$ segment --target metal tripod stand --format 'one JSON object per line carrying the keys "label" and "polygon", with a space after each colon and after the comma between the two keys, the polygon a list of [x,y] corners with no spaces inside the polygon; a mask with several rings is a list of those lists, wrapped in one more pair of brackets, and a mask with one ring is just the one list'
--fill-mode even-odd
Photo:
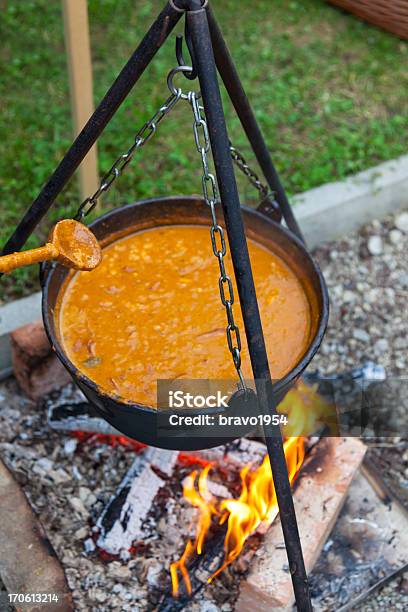
{"label": "metal tripod stand", "polygon": [[[21,249],[32,232],[53,203],[123,101],[180,19],[185,15],[187,25],[204,107],[233,264],[260,410],[265,414],[274,415],[276,411],[271,377],[254,284],[227,132],[217,77],[218,70],[270,188],[274,193],[284,218],[290,230],[303,240],[302,236],[272,162],[264,140],[222,35],[207,0],[170,0],[153,24],[97,108],[27,212],[4,247],[2,254],[7,254]],[[270,460],[297,607],[302,612],[312,610],[308,585],[283,447],[283,442],[279,426],[264,425],[264,433]]]}

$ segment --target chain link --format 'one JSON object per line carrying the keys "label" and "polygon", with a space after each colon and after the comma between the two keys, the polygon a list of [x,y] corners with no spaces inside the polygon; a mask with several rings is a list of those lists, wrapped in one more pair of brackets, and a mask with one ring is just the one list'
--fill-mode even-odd
{"label": "chain link", "polygon": [[95,193],[85,199],[80,205],[74,219],[81,221],[94,209],[100,196],[104,193],[108,192],[115,180],[122,174],[129,163],[132,159],[136,150],[144,146],[153,136],[156,132],[158,126],[164,118],[174,107],[181,98],[182,93],[180,89],[174,92],[170,96],[159,109],[140,129],[135,135],[133,143],[128,151],[118,157],[109,170],[103,177],[98,188]]}
{"label": "chain link", "polygon": [[260,193],[263,199],[267,196],[269,191],[268,187],[262,183],[259,177],[255,171],[251,169],[243,156],[237,148],[233,146],[230,141],[230,150],[231,156],[233,160],[236,165],[243,173],[247,177],[249,181]]}
{"label": "chain link", "polygon": [[239,329],[233,317],[234,292],[231,277],[226,274],[224,259],[227,253],[225,236],[223,228],[218,224],[216,212],[216,205],[219,200],[217,186],[215,177],[209,170],[207,155],[210,149],[210,143],[207,124],[201,113],[203,109],[199,104],[197,93],[190,91],[187,96],[191,105],[194,117],[193,128],[195,142],[197,150],[201,157],[203,173],[202,178],[202,186],[203,194],[206,204],[211,208],[212,222],[210,233],[213,252],[218,261],[220,270],[219,289],[221,301],[226,310],[228,324],[226,328],[227,341],[240,382],[241,388],[246,389],[245,383],[241,369],[241,342]]}

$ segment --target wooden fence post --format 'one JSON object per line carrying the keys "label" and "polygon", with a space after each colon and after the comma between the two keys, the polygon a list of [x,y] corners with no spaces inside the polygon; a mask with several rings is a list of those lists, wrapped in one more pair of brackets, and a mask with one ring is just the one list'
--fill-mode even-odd
{"label": "wooden fence post", "polygon": [[[65,41],[67,53],[70,87],[71,107],[74,133],[75,137],[79,133],[94,110],[93,99],[92,66],[88,19],[87,0],[62,0],[64,21]],[[98,185],[97,153],[95,145],[89,152],[79,167],[80,190],[82,199],[94,193]]]}

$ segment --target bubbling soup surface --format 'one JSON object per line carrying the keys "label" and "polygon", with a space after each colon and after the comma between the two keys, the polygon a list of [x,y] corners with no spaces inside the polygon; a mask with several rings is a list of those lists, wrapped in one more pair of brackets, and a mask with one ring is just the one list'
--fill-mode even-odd
{"label": "bubbling soup surface", "polygon": [[[213,253],[208,228],[204,226],[184,226],[158,227],[125,236],[103,249],[103,261],[93,272],[76,272],[68,280],[56,312],[60,341],[68,357],[76,367],[108,394],[132,402],[156,406],[156,379],[236,379],[237,375],[228,348],[226,337],[226,312],[221,303],[218,286],[219,268]],[[270,365],[273,378],[281,378],[295,366],[305,352],[311,331],[311,310],[306,294],[294,272],[275,254],[253,240],[248,240],[249,249]],[[242,370],[245,377],[251,377],[251,368],[235,281],[233,281],[235,301],[234,316],[241,332],[242,348]],[[226,258],[226,271],[233,277],[232,263],[229,254]]]}

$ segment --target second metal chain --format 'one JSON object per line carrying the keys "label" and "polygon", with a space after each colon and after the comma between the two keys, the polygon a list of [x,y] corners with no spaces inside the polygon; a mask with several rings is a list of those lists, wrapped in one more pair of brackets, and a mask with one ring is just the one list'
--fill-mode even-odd
{"label": "second metal chain", "polygon": [[100,196],[108,191],[114,182],[123,172],[133,157],[136,150],[144,146],[151,138],[155,134],[157,127],[164,118],[174,107],[181,98],[181,90],[178,90],[171,95],[159,109],[142,127],[136,134],[134,138],[134,142],[126,153],[119,156],[109,170],[103,177],[98,188],[95,193],[84,200],[79,207],[74,219],[82,221],[94,208]]}
{"label": "second metal chain", "polygon": [[228,346],[243,389],[246,387],[241,368],[241,342],[239,328],[235,322],[233,314],[234,294],[231,277],[226,273],[224,259],[226,255],[226,242],[223,228],[218,223],[216,213],[216,205],[218,201],[218,193],[215,176],[209,170],[207,155],[210,149],[209,135],[206,121],[202,116],[197,94],[193,92],[188,92],[188,99],[191,105],[194,117],[193,128],[196,147],[201,157],[203,171],[202,180],[202,189],[205,202],[211,208],[212,224],[210,231],[213,252],[218,261],[220,270],[219,287],[221,301],[226,310],[228,324],[226,330]]}
{"label": "second metal chain", "polygon": [[258,190],[263,198],[267,196],[269,191],[268,187],[262,183],[259,177],[255,171],[251,169],[240,151],[230,143],[230,150],[231,156],[233,160],[236,165],[248,179],[251,184]]}

